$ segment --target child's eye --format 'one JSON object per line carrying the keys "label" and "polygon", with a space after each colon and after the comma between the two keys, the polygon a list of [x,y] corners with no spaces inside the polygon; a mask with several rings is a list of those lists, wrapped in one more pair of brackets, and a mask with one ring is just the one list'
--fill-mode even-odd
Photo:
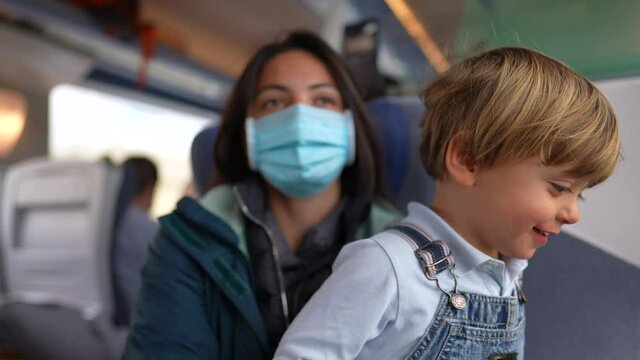
{"label": "child's eye", "polygon": [[552,183],[550,183],[554,191],[555,192],[559,194],[568,193],[566,192],[571,192],[571,190],[569,188],[556,183],[550,182]]}
{"label": "child's eye", "polygon": [[[555,193],[560,194],[568,193],[572,193],[571,189],[562,185],[556,183],[550,182],[551,186],[552,186]],[[579,200],[584,201],[585,199],[582,193],[579,193],[577,197]]]}

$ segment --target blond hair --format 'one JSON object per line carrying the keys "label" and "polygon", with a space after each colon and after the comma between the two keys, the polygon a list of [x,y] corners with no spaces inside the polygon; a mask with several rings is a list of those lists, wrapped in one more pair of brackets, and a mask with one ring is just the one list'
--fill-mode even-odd
{"label": "blond hair", "polygon": [[455,65],[424,90],[423,99],[427,110],[422,122],[421,157],[427,172],[438,180],[446,177],[445,152],[452,138],[458,135],[465,155],[472,164],[489,167],[507,160],[518,160],[537,156],[543,165],[571,165],[571,176],[589,179],[589,186],[593,186],[603,181],[612,174],[620,157],[618,124],[612,108],[605,96],[587,79],[558,61],[535,51],[522,48],[500,48],[485,53]]}

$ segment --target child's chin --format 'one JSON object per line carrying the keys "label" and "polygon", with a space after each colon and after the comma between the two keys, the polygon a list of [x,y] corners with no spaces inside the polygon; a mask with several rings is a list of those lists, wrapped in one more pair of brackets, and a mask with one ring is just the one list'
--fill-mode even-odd
{"label": "child's chin", "polygon": [[532,249],[516,252],[509,257],[522,260],[529,260],[535,255],[537,248],[536,249]]}

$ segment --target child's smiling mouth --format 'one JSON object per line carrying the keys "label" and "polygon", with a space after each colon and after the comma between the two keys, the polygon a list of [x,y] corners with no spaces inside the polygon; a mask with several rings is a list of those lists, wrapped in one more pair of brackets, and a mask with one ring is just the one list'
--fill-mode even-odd
{"label": "child's smiling mouth", "polygon": [[533,227],[533,229],[532,229],[535,233],[539,235],[540,236],[536,236],[536,240],[542,245],[546,244],[548,240],[548,237],[553,235],[557,235],[557,233],[553,231],[544,230],[538,227]]}

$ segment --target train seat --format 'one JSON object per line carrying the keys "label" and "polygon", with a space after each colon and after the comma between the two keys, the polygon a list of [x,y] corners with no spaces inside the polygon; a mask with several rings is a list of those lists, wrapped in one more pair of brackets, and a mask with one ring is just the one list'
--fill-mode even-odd
{"label": "train seat", "polygon": [[9,166],[4,182],[0,223],[2,252],[4,256],[5,291],[0,298],[0,341],[15,348],[26,358],[69,359],[114,359],[120,356],[126,330],[115,327],[112,321],[113,301],[109,259],[115,201],[121,177],[120,170],[106,163],[56,162],[45,159],[32,159]]}

